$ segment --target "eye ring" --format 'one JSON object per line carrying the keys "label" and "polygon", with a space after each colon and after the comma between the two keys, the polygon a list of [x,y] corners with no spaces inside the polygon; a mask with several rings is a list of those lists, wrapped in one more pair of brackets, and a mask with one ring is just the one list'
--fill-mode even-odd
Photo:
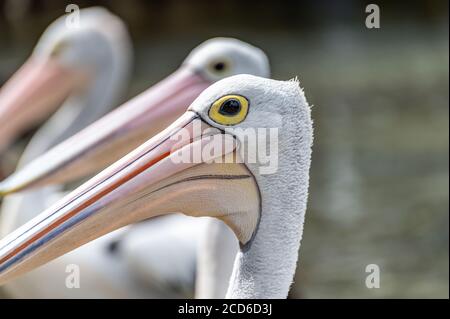
{"label": "eye ring", "polygon": [[238,95],[227,95],[220,98],[213,103],[210,108],[209,113],[209,117],[215,122],[219,124],[228,126],[237,124],[241,122],[246,118],[248,111],[249,106],[249,102],[244,96]]}

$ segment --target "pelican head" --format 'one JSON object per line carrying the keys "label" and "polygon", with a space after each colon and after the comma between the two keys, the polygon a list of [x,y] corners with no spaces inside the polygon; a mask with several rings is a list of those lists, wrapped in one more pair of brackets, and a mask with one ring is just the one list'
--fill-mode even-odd
{"label": "pelican head", "polygon": [[206,78],[213,82],[223,79],[230,76],[241,74],[249,74],[257,76],[266,77],[270,77],[270,68],[268,58],[262,50],[236,39],[230,38],[214,38],[206,41],[191,51],[183,63],[185,67],[195,70],[200,73]]}
{"label": "pelican head", "polygon": [[[49,261],[114,229],[152,217],[177,212],[192,216],[209,216],[222,220],[234,231],[241,245],[235,264],[227,296],[237,298],[286,297],[295,271],[306,205],[312,138],[312,127],[309,107],[297,81],[278,81],[247,75],[238,75],[217,82],[204,91],[181,116],[164,130],[81,186],[31,221],[0,241],[0,282],[4,282]],[[272,127],[278,130],[279,168],[271,174],[261,174],[261,164],[252,162],[240,150],[249,142],[237,131],[245,129],[255,129]],[[196,150],[206,154],[197,161],[191,159]]]}
{"label": "pelican head", "polygon": [[0,184],[0,194],[6,194],[32,187],[49,184],[64,183],[101,170],[159,132],[184,112],[189,104],[206,88],[214,82],[229,76],[246,73],[263,77],[269,76],[269,62],[263,51],[249,44],[235,39],[225,38],[215,38],[205,42],[193,50],[184,61],[178,70],[162,81],[65,141],[34,160]]}
{"label": "pelican head", "polygon": [[[122,77],[126,76],[131,57],[131,49],[127,29],[120,19],[105,9],[98,7],[80,10],[81,19],[78,26],[70,27],[66,24],[67,17],[63,16],[54,21],[45,31],[38,42],[32,54],[24,64],[0,90],[0,149],[4,148],[16,139],[20,134],[49,116],[71,96],[80,95],[94,85],[96,79],[100,74],[105,77],[102,81],[113,78],[112,70],[119,73]],[[117,90],[117,86],[109,81],[109,85]],[[72,110],[75,117],[80,110]],[[96,110],[90,110],[94,115]],[[119,69],[113,67],[118,65]]]}

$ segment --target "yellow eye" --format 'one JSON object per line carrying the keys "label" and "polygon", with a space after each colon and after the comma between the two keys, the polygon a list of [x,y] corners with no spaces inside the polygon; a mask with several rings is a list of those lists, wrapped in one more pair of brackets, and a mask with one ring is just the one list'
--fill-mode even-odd
{"label": "yellow eye", "polygon": [[234,125],[242,122],[245,118],[248,112],[249,102],[245,97],[238,95],[227,95],[215,101],[212,105],[209,111],[209,117],[215,122],[222,125]]}

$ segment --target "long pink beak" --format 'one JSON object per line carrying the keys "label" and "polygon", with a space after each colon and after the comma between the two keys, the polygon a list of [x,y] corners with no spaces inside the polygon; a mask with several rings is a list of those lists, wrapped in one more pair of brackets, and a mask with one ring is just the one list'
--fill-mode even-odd
{"label": "long pink beak", "polygon": [[6,147],[29,128],[45,119],[55,110],[77,85],[81,81],[75,72],[64,67],[51,59],[45,60],[41,60],[37,58],[31,57],[12,77],[0,90],[0,151]]}
{"label": "long pink beak", "polygon": [[[221,219],[232,228],[241,242],[246,243],[250,238],[258,220],[260,205],[258,188],[252,175],[244,164],[229,162],[225,158],[236,156],[236,141],[233,136],[213,129],[195,113],[188,111],[166,129],[114,164],[78,188],[44,212],[0,241],[0,284],[56,258],[61,255],[120,227],[152,217],[177,212],[193,216],[209,216]],[[183,152],[190,154],[203,148],[216,149],[215,153],[202,157],[200,161],[179,161]],[[210,162],[220,157],[220,162]]]}
{"label": "long pink beak", "polygon": [[99,171],[115,161],[145,141],[159,132],[184,112],[193,100],[211,83],[186,67],[181,67],[180,69],[161,82],[134,98],[64,142],[58,145],[0,183],[0,194],[5,194],[41,185],[68,182]]}

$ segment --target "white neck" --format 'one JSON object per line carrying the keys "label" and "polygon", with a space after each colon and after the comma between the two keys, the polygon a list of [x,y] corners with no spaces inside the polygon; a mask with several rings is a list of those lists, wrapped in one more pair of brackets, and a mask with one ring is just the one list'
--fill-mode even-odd
{"label": "white neck", "polygon": [[[309,113],[309,108],[298,108],[294,106],[292,114],[285,115],[283,119],[290,119],[280,128],[279,155],[279,164],[277,173],[269,175],[255,175],[261,194],[261,212],[260,221],[253,239],[246,246],[242,247],[236,258],[233,273],[226,298],[286,298],[295,273],[307,202],[312,136],[312,126]],[[251,171],[256,172],[256,166],[248,165]],[[303,119],[304,123],[299,123],[299,119]]]}

